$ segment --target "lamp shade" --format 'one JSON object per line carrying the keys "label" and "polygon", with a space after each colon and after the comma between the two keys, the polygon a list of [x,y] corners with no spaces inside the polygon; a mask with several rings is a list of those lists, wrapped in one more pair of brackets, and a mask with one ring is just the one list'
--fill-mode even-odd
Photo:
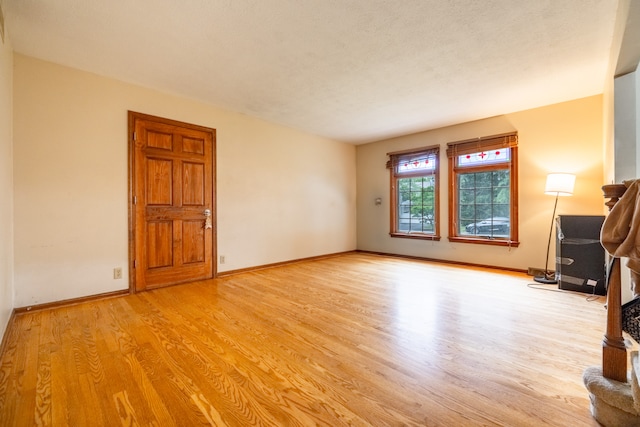
{"label": "lamp shade", "polygon": [[575,181],[575,175],[571,174],[563,173],[552,173],[548,174],[545,187],[545,194],[561,196],[571,196],[573,193]]}

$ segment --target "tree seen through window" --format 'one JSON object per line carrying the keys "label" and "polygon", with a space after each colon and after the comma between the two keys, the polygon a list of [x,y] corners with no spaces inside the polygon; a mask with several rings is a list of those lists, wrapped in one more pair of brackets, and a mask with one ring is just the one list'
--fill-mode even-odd
{"label": "tree seen through window", "polygon": [[390,236],[395,237],[422,239],[439,240],[438,211],[438,204],[439,146],[433,146],[420,148],[413,150],[405,150],[400,152],[388,153],[390,159],[387,165],[391,173],[391,225]]}
{"label": "tree seen through window", "polygon": [[459,196],[459,218],[460,234],[478,234],[496,237],[508,237],[510,225],[510,175],[509,170],[469,173],[461,173],[458,180],[459,184],[458,192]]}
{"label": "tree seen through window", "polygon": [[398,219],[398,229],[402,232],[409,232],[432,233],[434,230],[435,206],[435,177],[431,175],[411,178],[401,178],[397,180],[398,190],[398,201],[397,205],[399,210]]}
{"label": "tree seen through window", "polygon": [[505,134],[447,143],[447,155],[449,162],[449,176],[452,192],[449,199],[449,240],[454,242],[475,243],[510,246],[518,246],[518,225],[517,150],[518,140],[517,133]]}

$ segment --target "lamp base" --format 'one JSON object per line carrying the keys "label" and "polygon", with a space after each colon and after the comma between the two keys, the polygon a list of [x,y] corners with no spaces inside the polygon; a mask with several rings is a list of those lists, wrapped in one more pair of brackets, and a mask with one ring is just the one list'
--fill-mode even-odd
{"label": "lamp base", "polygon": [[532,279],[538,283],[549,284],[556,284],[558,283],[556,279],[552,276],[551,277],[547,275],[543,275],[541,276],[536,276]]}

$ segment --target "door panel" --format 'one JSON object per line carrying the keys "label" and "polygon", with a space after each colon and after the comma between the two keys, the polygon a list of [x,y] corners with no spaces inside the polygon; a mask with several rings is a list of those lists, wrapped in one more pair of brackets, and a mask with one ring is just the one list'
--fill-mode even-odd
{"label": "door panel", "polygon": [[172,150],[173,144],[173,135],[171,134],[156,132],[152,130],[147,131],[147,146],[151,148],[155,148],[168,150]]}
{"label": "door panel", "polygon": [[147,205],[155,205],[159,206],[166,205],[172,205],[173,174],[172,169],[172,161],[164,159],[156,159],[148,158],[146,161],[147,174],[146,172],[146,191],[147,195],[146,199]]}
{"label": "door panel", "polygon": [[183,151],[189,153],[204,154],[204,140],[200,139],[196,139],[184,137],[183,140]]}
{"label": "door panel", "polygon": [[205,235],[201,221],[183,221],[183,249],[182,247],[183,263],[185,264],[202,262],[205,258]]}
{"label": "door panel", "polygon": [[[214,277],[215,219],[215,172],[215,130],[137,113],[129,112],[129,125],[131,137],[130,154],[131,197],[130,212],[132,235],[130,250],[133,265],[132,288],[137,291]],[[206,226],[206,212],[211,212],[211,227]]]}
{"label": "door panel", "polygon": [[205,174],[204,165],[184,162],[183,167],[182,179],[183,181],[183,193],[182,195],[183,205],[187,205],[204,206],[205,198],[204,191],[204,180]]}
{"label": "door panel", "polygon": [[147,246],[148,268],[169,267],[173,265],[173,247],[172,243],[173,237],[173,229],[171,221],[148,221],[147,226]]}

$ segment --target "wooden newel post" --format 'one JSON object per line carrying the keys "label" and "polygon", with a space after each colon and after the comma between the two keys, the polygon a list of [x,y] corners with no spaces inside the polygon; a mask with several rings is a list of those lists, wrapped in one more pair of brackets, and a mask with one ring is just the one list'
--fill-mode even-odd
{"label": "wooden newel post", "polygon": [[[620,260],[617,258],[610,272],[607,293],[607,321],[606,330],[603,341],[602,368],[604,377],[622,382],[627,382],[627,356],[625,343],[622,333],[621,273],[620,264]],[[626,189],[625,185],[621,184],[614,184],[602,186],[604,197],[611,199],[604,204],[611,210],[618,200],[624,193]]]}

